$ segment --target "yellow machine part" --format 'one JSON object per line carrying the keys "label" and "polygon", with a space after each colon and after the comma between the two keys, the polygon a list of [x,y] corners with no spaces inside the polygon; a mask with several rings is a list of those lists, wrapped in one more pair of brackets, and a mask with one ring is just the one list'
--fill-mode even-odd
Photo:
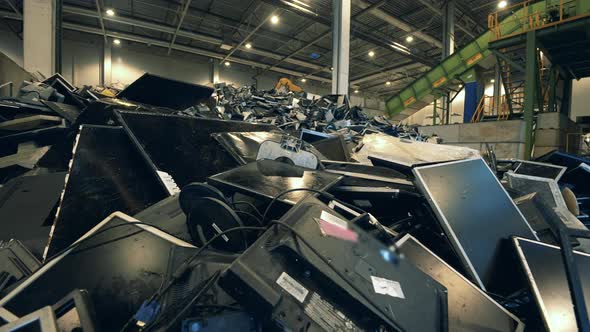
{"label": "yellow machine part", "polygon": [[275,86],[275,90],[278,90],[285,86],[288,91],[295,92],[302,92],[303,90],[302,88],[294,84],[290,79],[286,78],[281,78],[277,83]]}

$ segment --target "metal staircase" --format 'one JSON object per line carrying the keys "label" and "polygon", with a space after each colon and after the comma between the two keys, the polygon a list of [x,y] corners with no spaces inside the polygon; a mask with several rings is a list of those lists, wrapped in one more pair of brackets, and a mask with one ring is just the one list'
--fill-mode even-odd
{"label": "metal staircase", "polygon": [[507,49],[501,51],[503,57],[496,57],[499,65],[502,82],[506,96],[506,100],[511,118],[512,117],[517,114],[522,114],[524,109],[524,99],[525,75],[524,69],[526,62],[525,47],[520,45]]}

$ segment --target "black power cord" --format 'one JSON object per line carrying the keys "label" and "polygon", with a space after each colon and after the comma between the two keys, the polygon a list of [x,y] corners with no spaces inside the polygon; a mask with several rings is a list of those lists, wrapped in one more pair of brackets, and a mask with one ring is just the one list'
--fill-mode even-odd
{"label": "black power cord", "polygon": [[[126,226],[133,225],[142,225],[150,227],[155,229],[175,238],[177,238],[177,236],[168,232],[157,226],[142,222],[136,221],[123,221],[124,223],[103,228],[91,234],[85,238],[70,245],[64,249],[44,260],[43,266],[47,264],[60,256],[64,253],[78,246],[84,242],[101,234],[113,229]],[[146,230],[141,228],[136,230],[137,234]]]}

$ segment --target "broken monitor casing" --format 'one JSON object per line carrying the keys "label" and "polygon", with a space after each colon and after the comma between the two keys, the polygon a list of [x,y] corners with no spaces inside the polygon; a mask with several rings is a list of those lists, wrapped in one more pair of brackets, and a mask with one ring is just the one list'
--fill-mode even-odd
{"label": "broken monitor casing", "polygon": [[232,263],[220,280],[221,287],[242,305],[260,318],[271,321],[279,328],[295,331],[397,331],[447,331],[447,301],[445,288],[404,260],[391,259],[393,255],[385,246],[315,198],[307,197],[286,213],[280,220],[302,236],[303,240],[289,229],[276,225],[264,233],[254,244]]}
{"label": "broken monitor casing", "polygon": [[524,324],[515,316],[495,301],[487,294],[454,269],[411,235],[407,234],[396,242],[397,248],[409,262],[447,288],[449,324],[449,331],[500,331],[511,332],[524,330]]}

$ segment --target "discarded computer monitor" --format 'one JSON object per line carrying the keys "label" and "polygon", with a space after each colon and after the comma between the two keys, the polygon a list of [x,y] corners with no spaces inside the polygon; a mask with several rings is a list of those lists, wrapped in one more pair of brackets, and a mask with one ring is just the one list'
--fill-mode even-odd
{"label": "discarded computer monitor", "polygon": [[192,182],[200,182],[205,181],[207,177],[230,169],[239,165],[226,151],[222,150],[210,134],[222,132],[236,132],[269,131],[276,128],[270,125],[199,118],[143,112],[118,111],[130,130],[135,136],[149,157],[158,169],[169,174],[180,188]]}
{"label": "discarded computer monitor", "polygon": [[38,309],[44,305],[56,303],[66,296],[74,289],[84,289],[88,291],[96,315],[97,331],[118,331],[136,312],[144,301],[151,297],[161,286],[165,275],[169,268],[171,250],[177,247],[191,251],[195,246],[148,226],[131,223],[137,220],[116,211],[90,230],[77,241],[55,257],[48,258],[44,265],[0,300],[0,316],[5,310],[17,316],[23,316]]}
{"label": "discarded computer monitor", "polygon": [[0,242],[0,294],[5,290],[17,283],[25,279],[29,276],[41,266],[41,264],[37,258],[18,240],[11,240],[5,243]]}
{"label": "discarded computer monitor", "polygon": [[566,171],[567,167],[545,163],[529,161],[518,160],[515,167],[514,172],[515,174],[530,175],[540,177],[548,178],[553,180],[558,181]]}
{"label": "discarded computer monitor", "polygon": [[470,278],[479,286],[485,289],[494,283],[502,283],[511,273],[510,267],[502,261],[506,253],[506,242],[513,236],[520,236],[537,240],[536,235],[522,214],[483,159],[471,159],[413,168],[416,184],[429,203],[445,233],[459,256]]}
{"label": "discarded computer monitor", "polygon": [[66,332],[72,331],[89,332],[93,332],[97,331],[96,326],[94,309],[90,296],[86,290],[77,289],[71,292],[58,302],[52,306],[55,314],[58,328],[59,331]]}
{"label": "discarded computer monitor", "polygon": [[125,213],[134,214],[170,195],[156,173],[146,162],[123,129],[119,127],[91,126],[82,125],[77,138],[65,186],[52,228],[52,232],[47,249],[47,255],[52,256],[68,246],[114,211],[121,211]]}
{"label": "discarded computer monitor", "polygon": [[463,276],[408,233],[396,242],[397,248],[409,262],[447,288],[449,331],[524,331],[524,325],[518,318],[495,301],[487,294]]}
{"label": "discarded computer monitor", "polygon": [[196,105],[201,101],[209,99],[215,89],[206,86],[180,81],[163,77],[148,73],[144,74],[117,94],[117,98],[175,110],[183,110],[189,107]]}
{"label": "discarded computer monitor", "polygon": [[0,240],[7,241],[14,238],[20,241],[34,254],[41,260],[55,214],[55,209],[64,187],[66,172],[52,173],[18,177],[9,181],[0,188]]}
{"label": "discarded computer monitor", "polygon": [[11,321],[4,325],[0,325],[0,332],[58,332],[57,321],[54,312],[50,306],[45,306],[35,311],[25,315],[17,320]]}
{"label": "discarded computer monitor", "polygon": [[290,228],[275,225],[267,231],[247,250],[235,260],[220,280],[221,287],[244,307],[258,317],[272,321],[277,327],[289,330],[324,331],[366,330],[447,331],[447,302],[445,288],[405,260],[400,259],[385,246],[314,197],[307,197],[286,213],[280,220]]}
{"label": "discarded computer monitor", "polygon": [[[523,238],[515,237],[513,241],[522,269],[523,274],[528,282],[544,326],[547,331],[578,331],[572,300],[564,265],[559,247]],[[590,281],[588,277],[590,273],[590,254],[574,251],[573,257],[579,274],[587,308],[590,308]]]}
{"label": "discarded computer monitor", "polygon": [[478,151],[469,148],[430,143],[395,137],[380,133],[375,134],[369,134],[364,136],[360,150],[356,151],[354,157],[360,162],[365,163],[369,161],[375,165],[390,167],[399,171],[406,172],[413,167],[430,164],[472,158],[477,158],[480,156]]}

